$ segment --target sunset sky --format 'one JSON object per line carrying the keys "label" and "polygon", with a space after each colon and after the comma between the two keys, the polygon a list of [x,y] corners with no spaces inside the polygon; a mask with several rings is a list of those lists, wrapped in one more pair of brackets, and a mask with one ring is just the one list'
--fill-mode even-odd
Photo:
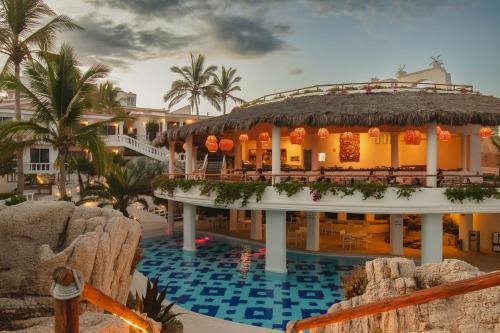
{"label": "sunset sky", "polygon": [[[99,60],[113,67],[111,78],[124,89],[138,94],[138,107],[165,107],[162,96],[176,77],[170,71],[171,65],[186,65],[190,52],[205,54],[208,64],[234,66],[243,80],[241,98],[252,99],[268,93],[315,84],[360,81],[366,81],[375,76],[381,79],[394,76],[399,65],[405,65],[407,72],[422,69],[429,65],[431,56],[441,55],[445,67],[452,75],[453,83],[473,84],[475,88],[485,94],[500,96],[500,42],[500,1],[446,0],[301,0],[211,0],[47,0],[48,4],[60,14],[69,15],[86,30],[62,35],[60,39],[73,45],[85,65]],[[208,104],[203,103],[201,111],[217,114]]]}

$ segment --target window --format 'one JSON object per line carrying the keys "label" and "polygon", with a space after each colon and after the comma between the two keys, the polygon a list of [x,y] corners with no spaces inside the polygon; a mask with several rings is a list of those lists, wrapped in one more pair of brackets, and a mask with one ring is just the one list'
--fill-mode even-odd
{"label": "window", "polygon": [[49,163],[49,149],[35,148],[31,148],[30,151],[30,163]]}
{"label": "window", "polygon": [[14,118],[6,116],[5,116],[0,116],[0,124],[5,122],[10,121]]}
{"label": "window", "polygon": [[114,135],[118,134],[116,132],[117,127],[112,125],[105,125],[101,127],[101,131],[102,135]]}

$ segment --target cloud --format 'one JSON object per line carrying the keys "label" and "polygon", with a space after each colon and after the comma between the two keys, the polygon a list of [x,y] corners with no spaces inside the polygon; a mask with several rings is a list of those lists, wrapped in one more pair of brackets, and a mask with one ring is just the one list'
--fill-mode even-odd
{"label": "cloud", "polygon": [[252,20],[242,16],[219,16],[206,19],[211,34],[214,39],[227,50],[233,53],[242,55],[253,56],[260,55],[284,49],[286,42],[278,36],[281,32],[289,30],[289,27],[284,25],[276,25],[268,27],[265,23],[259,20]]}
{"label": "cloud", "polygon": [[300,75],[304,72],[303,71],[301,68],[297,67],[293,68],[289,71],[290,76],[291,75]]}
{"label": "cloud", "polygon": [[145,60],[159,57],[182,51],[194,41],[197,40],[197,36],[182,36],[174,34],[162,28],[148,29],[122,23],[116,23],[110,19],[99,17],[93,12],[78,19],[77,23],[82,26],[85,30],[76,32],[72,32],[67,34],[68,39],[72,42],[79,54],[84,57],[83,61],[100,61],[120,67],[126,67],[129,61],[136,60]]}

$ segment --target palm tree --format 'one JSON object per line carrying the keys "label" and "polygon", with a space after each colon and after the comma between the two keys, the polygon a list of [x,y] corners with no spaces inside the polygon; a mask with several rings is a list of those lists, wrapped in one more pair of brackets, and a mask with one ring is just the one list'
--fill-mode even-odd
{"label": "palm tree", "polygon": [[220,109],[214,88],[209,82],[217,68],[216,66],[210,66],[204,69],[204,63],[205,59],[203,55],[197,55],[196,57],[192,54],[190,54],[191,62],[191,66],[184,66],[181,68],[177,66],[171,67],[171,71],[180,75],[183,79],[176,80],[172,83],[171,88],[164,96],[164,101],[166,102],[170,101],[169,108],[176,104],[181,100],[187,97],[190,101],[191,109],[195,109],[197,115],[199,116],[199,110],[200,96],[204,96],[218,111]]}
{"label": "palm tree", "polygon": [[[62,15],[58,16],[41,0],[0,0],[0,52],[8,57],[1,74],[13,71],[16,78],[20,81],[21,65],[27,59],[31,59],[32,54],[36,48],[43,50],[49,49],[52,45],[57,32],[68,30],[80,29],[69,17]],[[23,194],[24,188],[23,151],[18,149],[17,154],[17,189],[18,193]],[[15,90],[15,119],[21,121],[21,101],[20,92]],[[51,20],[43,24],[48,17]]]}
{"label": "palm tree", "polygon": [[104,177],[105,182],[95,182],[94,185],[89,186],[83,194],[83,198],[78,204],[99,200],[99,206],[101,207],[109,205],[122,212],[124,216],[129,217],[127,209],[132,203],[139,202],[147,207],[147,202],[140,195],[150,194],[152,190],[151,183],[151,179],[161,173],[164,168],[160,163],[147,163],[145,158],[141,158],[135,162],[131,161],[122,166],[114,164]]}
{"label": "palm tree", "polygon": [[[89,103],[90,94],[97,79],[104,77],[109,71],[107,67],[100,65],[94,65],[85,72],[80,71],[71,46],[63,44],[58,55],[46,52],[40,53],[41,62],[33,60],[27,64],[25,74],[29,81],[29,87],[25,85],[15,76],[11,74],[5,75],[0,80],[0,87],[18,90],[28,98],[36,111],[34,117],[28,121],[15,121],[7,122],[0,127],[0,156],[6,155],[14,149],[23,148],[39,141],[50,143],[58,153],[56,163],[59,167],[60,177],[59,187],[61,197],[66,197],[66,169],[70,148],[76,146],[82,149],[88,149],[91,153],[99,171],[103,171],[105,162],[103,157],[104,147],[99,135],[99,130],[102,125],[126,119],[126,117],[115,117],[108,120],[85,125],[80,122],[83,111]],[[15,139],[22,136],[22,140]]]}
{"label": "palm tree", "polygon": [[[86,188],[90,185],[90,178],[97,175],[96,169],[93,162],[84,156],[76,156],[71,158],[68,162],[69,172],[76,172],[80,189],[80,193],[84,192]],[[86,175],[86,183],[83,179],[83,175]]]}
{"label": "palm tree", "polygon": [[92,103],[95,110],[100,112],[109,113],[119,113],[123,111],[123,107],[118,96],[121,91],[120,87],[116,87],[112,82],[108,81],[103,83],[97,84]]}
{"label": "palm tree", "polygon": [[236,69],[231,67],[230,66],[227,70],[223,65],[220,76],[214,75],[213,81],[213,85],[215,89],[218,101],[223,104],[223,114],[226,114],[226,104],[228,99],[240,104],[245,102],[244,100],[233,95],[233,93],[237,91],[241,91],[241,87],[236,84],[241,81],[241,77],[236,75]]}

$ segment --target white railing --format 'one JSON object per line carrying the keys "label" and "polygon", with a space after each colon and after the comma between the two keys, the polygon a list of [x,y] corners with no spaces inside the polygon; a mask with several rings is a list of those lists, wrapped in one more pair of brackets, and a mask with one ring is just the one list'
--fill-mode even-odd
{"label": "white railing", "polygon": [[120,147],[125,147],[133,150],[146,156],[163,162],[167,161],[168,156],[167,149],[163,147],[162,148],[158,148],[126,135],[112,135],[108,136],[102,136],[102,140],[107,146]]}
{"label": "white railing", "polygon": [[58,172],[51,163],[24,163],[24,173],[29,174],[51,174],[56,173]]}

